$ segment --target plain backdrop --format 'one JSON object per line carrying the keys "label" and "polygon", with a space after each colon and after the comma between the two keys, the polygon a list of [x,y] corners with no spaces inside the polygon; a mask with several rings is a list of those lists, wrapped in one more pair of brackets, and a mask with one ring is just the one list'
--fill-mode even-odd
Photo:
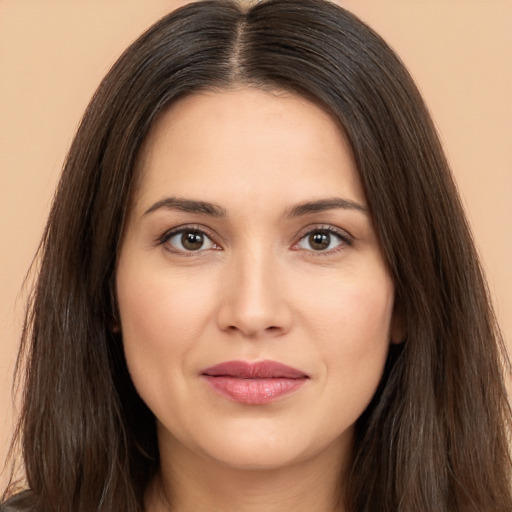
{"label": "plain backdrop", "polygon": [[[0,0],[0,470],[12,429],[11,383],[26,293],[22,288],[23,279],[38,245],[63,160],[82,113],[100,80],[125,47],[150,24],[186,1],[141,0],[97,1]],[[512,250],[512,6],[511,0],[400,0],[342,0],[338,2],[373,26],[395,49],[411,71],[430,108],[452,166],[488,276],[490,286],[507,343],[512,346],[512,273],[510,261]]]}

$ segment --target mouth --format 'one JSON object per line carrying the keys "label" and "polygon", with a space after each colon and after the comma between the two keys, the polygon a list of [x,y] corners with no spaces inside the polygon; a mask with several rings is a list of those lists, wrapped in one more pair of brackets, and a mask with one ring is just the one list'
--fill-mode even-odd
{"label": "mouth", "polygon": [[201,375],[215,392],[233,401],[246,404],[259,405],[271,402],[296,391],[302,387],[310,377],[304,372],[295,368],[273,361],[266,360],[257,362],[235,361],[224,362],[201,371]]}

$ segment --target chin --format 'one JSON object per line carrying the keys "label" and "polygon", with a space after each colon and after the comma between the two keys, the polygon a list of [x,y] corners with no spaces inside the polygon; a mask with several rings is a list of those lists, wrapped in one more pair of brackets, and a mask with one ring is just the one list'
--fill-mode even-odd
{"label": "chin", "polygon": [[[333,440],[327,435],[316,438],[295,432],[256,432],[247,429],[243,435],[234,435],[230,434],[212,439],[198,447],[202,455],[227,467],[238,470],[255,471],[276,470],[302,463],[320,456],[328,449],[333,450],[333,444],[341,447],[347,443],[343,436],[337,440]],[[340,448],[340,458],[342,452]]]}
{"label": "chin", "polygon": [[293,465],[300,462],[303,459],[308,459],[302,453],[286,453],[282,450],[260,449],[233,449],[233,446],[229,453],[213,453],[210,456],[223,465],[235,470],[254,471],[262,471],[275,470]]}

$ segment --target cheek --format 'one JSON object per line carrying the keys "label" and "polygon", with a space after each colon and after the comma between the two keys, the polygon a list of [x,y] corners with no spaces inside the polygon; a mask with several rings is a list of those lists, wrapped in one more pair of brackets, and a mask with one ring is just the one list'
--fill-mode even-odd
{"label": "cheek", "polygon": [[171,275],[169,271],[159,273],[157,265],[147,270],[143,265],[120,266],[117,278],[117,292],[124,349],[128,368],[136,388],[151,409],[165,399],[164,390],[172,389],[177,394],[183,389],[183,366],[189,352],[193,350],[212,308],[212,291],[200,286],[193,280]]}
{"label": "cheek", "polygon": [[389,343],[394,294],[392,282],[385,274],[374,276],[370,274],[362,278],[345,279],[342,283],[333,282],[329,287],[324,289],[322,293],[310,294],[303,306],[320,337],[325,340],[327,350],[343,347],[349,352],[357,353],[362,350],[371,350],[377,346]]}
{"label": "cheek", "polygon": [[311,317],[313,324],[312,330],[317,332],[316,343],[321,359],[324,363],[325,381],[326,390],[333,404],[340,404],[331,409],[331,420],[343,421],[350,416],[355,420],[364,410],[373,396],[382,376],[390,342],[390,328],[393,306],[393,287],[390,280],[386,279],[370,279],[332,288],[329,294],[324,294],[322,302],[317,302],[311,307],[310,312],[317,311]]}
{"label": "cheek", "polygon": [[123,337],[127,343],[140,345],[144,350],[159,349],[181,349],[190,340],[203,324],[209,310],[213,307],[211,290],[199,286],[193,280],[171,275],[167,272],[149,271],[125,271],[118,272],[118,283],[117,290]]}

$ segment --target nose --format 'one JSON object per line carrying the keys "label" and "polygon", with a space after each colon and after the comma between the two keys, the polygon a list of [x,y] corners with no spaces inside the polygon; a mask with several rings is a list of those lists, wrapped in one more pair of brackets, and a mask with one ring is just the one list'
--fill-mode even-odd
{"label": "nose", "polygon": [[218,310],[218,325],[221,330],[237,333],[245,337],[254,339],[269,336],[279,336],[288,332],[292,324],[292,312],[290,306],[290,292],[285,285],[282,272],[274,257],[259,252],[251,251],[232,259],[223,277],[220,306]]}

